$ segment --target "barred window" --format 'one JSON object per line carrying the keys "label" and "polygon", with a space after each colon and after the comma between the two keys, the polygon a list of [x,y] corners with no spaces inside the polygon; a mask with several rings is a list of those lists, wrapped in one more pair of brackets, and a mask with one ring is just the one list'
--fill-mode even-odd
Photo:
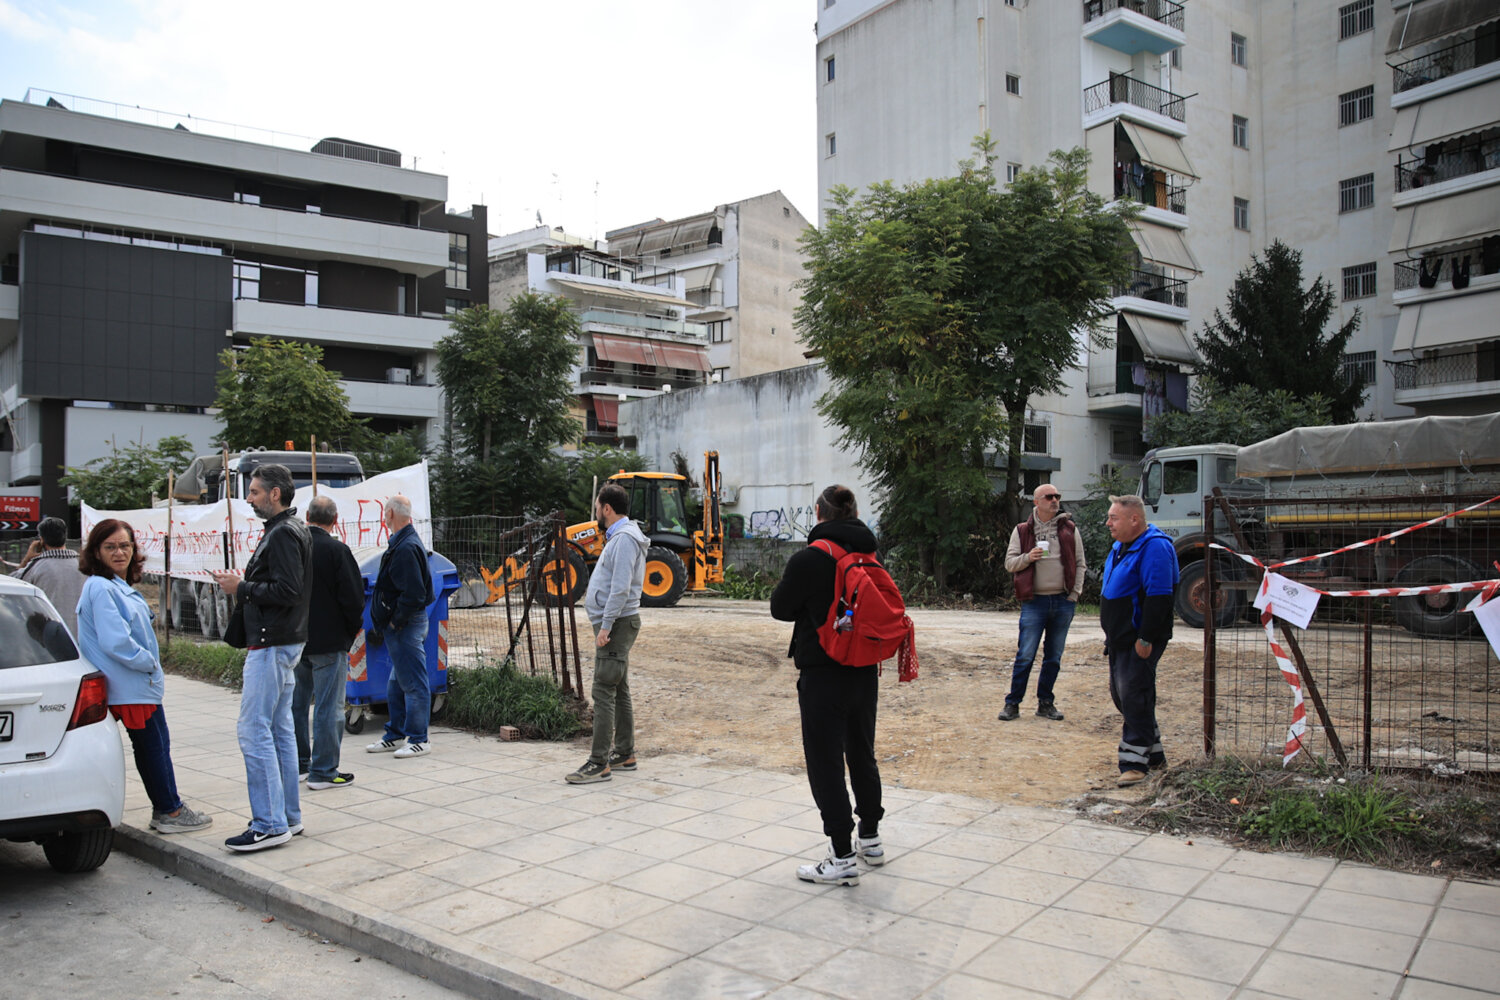
{"label": "barred window", "polygon": [[1245,36],[1231,33],[1231,60],[1233,64],[1242,67],[1247,65],[1247,42]]}
{"label": "barred window", "polygon": [[1023,438],[1023,453],[1046,454],[1048,450],[1048,426],[1037,424],[1027,424],[1024,429]]}
{"label": "barred window", "polygon": [[1145,454],[1145,448],[1139,427],[1124,425],[1112,425],[1110,429],[1111,435],[1110,453],[1114,456],[1131,457],[1139,457]]}
{"label": "barred window", "polygon": [[1374,113],[1373,86],[1368,86],[1339,95],[1339,126],[1342,127],[1372,118]]}
{"label": "barred window", "polygon": [[1248,149],[1248,118],[1236,115],[1232,119],[1232,142],[1235,147]]}
{"label": "barred window", "polygon": [[1249,231],[1250,227],[1249,212],[1249,200],[1241,198],[1233,198],[1233,224],[1236,229]]}
{"label": "barred window", "polygon": [[1347,300],[1371,297],[1377,294],[1377,264],[1373,262],[1342,268],[1343,292],[1343,299]]}
{"label": "barred window", "polygon": [[1373,184],[1373,172],[1339,181],[1340,214],[1372,207],[1374,203]]}
{"label": "barred window", "polygon": [[1340,40],[1374,29],[1373,0],[1355,0],[1357,1],[1341,6],[1339,12]]}
{"label": "barred window", "polygon": [[1365,351],[1363,352],[1345,353],[1342,357],[1338,378],[1341,384],[1345,386],[1352,385],[1356,377],[1360,378],[1365,386],[1375,386],[1377,371],[1377,356],[1375,351]]}

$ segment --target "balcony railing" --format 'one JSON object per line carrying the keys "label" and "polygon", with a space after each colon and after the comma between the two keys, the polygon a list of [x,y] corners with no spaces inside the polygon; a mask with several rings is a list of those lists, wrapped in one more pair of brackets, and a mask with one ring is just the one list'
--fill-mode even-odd
{"label": "balcony railing", "polygon": [[1085,0],[1084,9],[1086,23],[1117,9],[1134,11],[1179,31],[1184,30],[1183,6],[1170,0]]}
{"label": "balcony railing", "polygon": [[1147,206],[1159,208],[1178,214],[1186,215],[1186,188],[1166,179],[1166,175],[1155,171],[1148,172],[1139,184],[1127,169],[1115,183],[1115,197],[1134,201]]}
{"label": "balcony railing", "polygon": [[1084,89],[1084,113],[1088,114],[1116,104],[1127,103],[1171,118],[1179,122],[1185,122],[1185,97],[1127,76],[1113,74],[1110,79]]}
{"label": "balcony railing", "polygon": [[1500,131],[1486,136],[1473,136],[1428,146],[1423,157],[1399,161],[1395,168],[1395,191],[1398,193],[1500,167]]}
{"label": "balcony railing", "polygon": [[1393,368],[1395,390],[1409,390],[1442,386],[1500,381],[1500,352],[1490,348],[1473,352],[1407,361],[1386,362]]}
{"label": "balcony railing", "polygon": [[1393,92],[1399,93],[1500,59],[1500,50],[1492,43],[1481,46],[1477,39],[1471,38],[1393,65]]}
{"label": "balcony railing", "polygon": [[692,388],[706,384],[707,373],[684,375],[680,369],[668,369],[676,374],[668,375],[650,374],[609,369],[587,368],[580,373],[580,386],[597,386],[610,385],[641,389],[658,390],[665,385],[671,385],[674,390]]}
{"label": "balcony railing", "polygon": [[707,341],[709,325],[624,311],[594,308],[582,311],[578,314],[580,322],[589,322],[627,327],[649,331],[677,334]]}
{"label": "balcony railing", "polygon": [[1109,380],[1109,371],[1107,366],[1090,364],[1090,379],[1087,386],[1087,396],[1094,397],[1117,394],[1141,394],[1142,389],[1133,382],[1132,371],[1135,363],[1127,362],[1113,365],[1113,381]]}
{"label": "balcony railing", "polygon": [[1130,296],[1181,308],[1188,308],[1187,285],[1186,280],[1170,278],[1162,274],[1142,269],[1134,269],[1127,281],[1114,287],[1113,293],[1115,297]]}
{"label": "balcony railing", "polygon": [[1394,291],[1404,291],[1416,288],[1431,289],[1441,285],[1448,286],[1452,284],[1455,263],[1461,264],[1467,257],[1469,264],[1468,278],[1482,274],[1482,246],[1477,242],[1445,250],[1440,254],[1416,260],[1397,261],[1394,265]]}

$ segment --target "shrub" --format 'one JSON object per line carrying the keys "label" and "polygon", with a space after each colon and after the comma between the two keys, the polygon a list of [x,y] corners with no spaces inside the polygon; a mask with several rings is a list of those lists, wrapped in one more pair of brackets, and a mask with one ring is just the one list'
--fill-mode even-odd
{"label": "shrub", "polygon": [[526,738],[564,739],[584,728],[575,703],[571,705],[560,689],[548,678],[527,676],[517,671],[513,659],[497,665],[481,663],[478,667],[449,669],[447,706],[448,720],[452,725],[481,732],[497,732],[501,726],[515,726]]}
{"label": "shrub", "polygon": [[245,651],[219,643],[200,644],[184,639],[171,639],[161,653],[162,665],[167,671],[222,685],[236,690],[241,689]]}
{"label": "shrub", "polygon": [[733,566],[725,566],[724,582],[716,588],[722,596],[733,599],[768,600],[778,581],[769,574],[759,570],[747,574]]}

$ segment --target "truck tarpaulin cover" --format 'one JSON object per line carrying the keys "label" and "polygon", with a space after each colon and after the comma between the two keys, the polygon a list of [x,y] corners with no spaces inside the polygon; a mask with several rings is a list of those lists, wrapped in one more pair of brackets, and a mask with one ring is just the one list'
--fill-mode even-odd
{"label": "truck tarpaulin cover", "polygon": [[1296,428],[1262,442],[1241,448],[1237,457],[1238,476],[1256,478],[1317,474],[1328,476],[1379,470],[1428,470],[1460,465],[1476,471],[1485,466],[1491,475],[1500,470],[1500,412],[1478,416],[1439,416],[1333,426]]}
{"label": "truck tarpaulin cover", "polygon": [[[375,550],[386,546],[387,534],[382,523],[385,499],[400,493],[412,500],[414,525],[425,545],[431,550],[431,515],[426,461],[375,476],[358,485],[342,488],[319,487],[319,495],[335,499],[340,517],[334,533],[361,557],[360,550]],[[208,571],[225,567],[222,533],[229,528],[229,504],[233,505],[235,567],[243,568],[260,538],[263,524],[245,500],[234,499],[207,505],[175,504],[171,509],[172,531],[172,577],[212,580]],[[145,573],[164,573],[165,542],[168,523],[168,509],[164,507],[122,511],[97,510],[84,504],[81,511],[82,532],[85,538],[96,523],[111,517],[130,523],[146,557]],[[296,491],[294,505],[302,516],[313,494],[311,485]]]}

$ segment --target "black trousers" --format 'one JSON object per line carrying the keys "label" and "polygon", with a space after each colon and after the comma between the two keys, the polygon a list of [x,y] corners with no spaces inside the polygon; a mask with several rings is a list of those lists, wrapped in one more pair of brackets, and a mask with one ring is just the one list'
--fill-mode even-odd
{"label": "black trousers", "polygon": [[[800,668],[797,684],[805,761],[812,795],[822,817],[824,834],[835,840],[850,836],[854,828],[853,814],[858,813],[866,832],[873,832],[883,815],[880,779],[874,751],[879,676],[877,667],[836,667]],[[855,803],[852,812],[843,776],[846,763]]]}
{"label": "black trousers", "polygon": [[1118,749],[1118,765],[1121,772],[1165,766],[1166,760],[1156,717],[1156,679],[1157,665],[1165,646],[1153,648],[1151,656],[1143,659],[1137,655],[1132,642],[1110,652],[1110,689],[1113,702],[1123,717],[1122,735]]}

